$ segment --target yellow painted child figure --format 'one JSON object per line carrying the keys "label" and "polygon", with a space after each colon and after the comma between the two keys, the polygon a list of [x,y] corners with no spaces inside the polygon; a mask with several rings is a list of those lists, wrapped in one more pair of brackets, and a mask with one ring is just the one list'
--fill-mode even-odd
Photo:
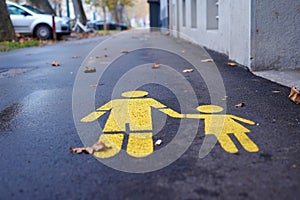
{"label": "yellow painted child figure", "polygon": [[209,114],[188,114],[184,117],[189,118],[197,118],[204,119],[205,123],[205,134],[208,135],[212,134],[216,136],[222,148],[226,151],[230,153],[237,153],[238,149],[229,136],[229,134],[233,134],[237,139],[246,151],[251,152],[255,152],[259,151],[258,146],[245,134],[251,131],[236,121],[240,121],[252,125],[256,122],[228,114],[210,114],[213,113],[218,113],[224,110],[222,107],[214,105],[203,105],[198,107],[197,106],[197,110],[204,113],[211,113]]}

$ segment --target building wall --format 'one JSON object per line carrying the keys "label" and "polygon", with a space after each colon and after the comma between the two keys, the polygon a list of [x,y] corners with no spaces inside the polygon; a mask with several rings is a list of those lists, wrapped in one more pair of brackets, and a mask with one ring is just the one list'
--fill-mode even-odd
{"label": "building wall", "polygon": [[173,35],[177,36],[178,35],[182,38],[192,41],[200,45],[219,52],[229,55],[231,59],[235,60],[244,65],[249,66],[250,64],[249,60],[250,50],[250,36],[249,31],[250,27],[249,23],[250,19],[250,5],[249,0],[219,0],[218,13],[219,18],[218,21],[218,29],[209,29],[209,22],[208,17],[214,17],[210,16],[211,12],[208,8],[207,0],[197,0],[197,28],[191,28],[191,0],[186,0],[186,25],[184,26],[183,19],[184,21],[182,6],[183,8],[183,0],[176,0],[172,0],[171,7],[171,12],[170,16],[174,18],[177,14],[177,1],[179,4],[179,34],[175,33],[178,29],[176,21],[173,24],[174,19],[171,18],[173,31]]}
{"label": "building wall", "polygon": [[163,29],[167,29],[168,27],[168,22],[169,24],[168,19],[169,21],[168,14],[168,0],[160,0],[160,16],[161,26]]}
{"label": "building wall", "polygon": [[282,1],[266,0],[255,0],[253,7],[253,17],[252,44],[252,51],[253,61],[251,66],[252,70],[273,69],[296,68],[300,68],[300,0],[286,0]]}
{"label": "building wall", "polygon": [[223,31],[230,31],[229,57],[231,59],[245,66],[250,67],[250,63],[251,53],[250,49],[251,47],[251,36],[250,38],[251,32],[251,0],[230,0],[230,7],[231,13],[229,10],[230,16],[230,27]]}
{"label": "building wall", "polygon": [[183,13],[183,0],[171,0],[170,7],[171,11],[170,15],[172,32],[174,36],[186,39],[208,48],[228,55],[230,59],[250,68],[254,71],[256,70],[273,69],[293,68],[300,67],[300,55],[299,51],[300,43],[300,0],[294,0],[277,1],[271,0],[219,0],[218,13],[218,29],[208,28],[216,26],[210,24],[213,19],[211,15],[214,14],[215,10],[210,10],[207,3],[218,0],[196,0],[197,4],[197,28],[191,28],[191,11],[192,7],[191,4],[192,0],[185,0],[186,14],[184,18]]}

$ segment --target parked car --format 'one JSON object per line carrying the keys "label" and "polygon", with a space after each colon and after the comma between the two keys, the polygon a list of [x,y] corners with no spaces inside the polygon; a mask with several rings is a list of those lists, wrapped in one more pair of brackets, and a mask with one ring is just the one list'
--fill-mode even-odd
{"label": "parked car", "polygon": [[[52,15],[46,14],[39,10],[31,6],[27,5],[21,5],[10,2],[6,2],[9,11],[11,20],[15,30],[15,32],[25,34],[29,34],[43,40],[50,39],[52,36]],[[70,20],[67,18],[55,17],[56,32],[58,36],[71,34]]]}
{"label": "parked car", "polygon": [[[127,30],[128,28],[129,27],[124,24],[118,23],[116,23],[112,21],[108,21],[107,23],[106,21],[107,30]],[[87,27],[91,29],[98,30],[104,30],[104,20],[99,20],[95,21],[91,21],[87,23]]]}

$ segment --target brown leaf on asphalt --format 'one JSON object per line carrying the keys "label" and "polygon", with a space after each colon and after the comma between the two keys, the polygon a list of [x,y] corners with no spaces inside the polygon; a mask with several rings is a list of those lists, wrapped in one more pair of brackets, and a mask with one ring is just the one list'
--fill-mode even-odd
{"label": "brown leaf on asphalt", "polygon": [[111,148],[111,146],[107,146],[102,142],[100,141],[96,143],[90,148],[92,148],[94,152],[104,151]]}
{"label": "brown leaf on asphalt", "polygon": [[201,62],[214,62],[214,60],[212,59],[205,59],[201,60]]}
{"label": "brown leaf on asphalt", "polygon": [[60,66],[60,65],[57,61],[53,61],[51,65],[54,67]]}
{"label": "brown leaf on asphalt", "polygon": [[194,71],[193,69],[186,69],[181,72],[185,73],[190,73]]}
{"label": "brown leaf on asphalt", "polygon": [[85,148],[74,148],[70,147],[70,149],[71,153],[75,153],[80,154],[84,152],[85,152]]}
{"label": "brown leaf on asphalt", "polygon": [[170,34],[170,32],[165,32],[161,34],[164,35],[169,36]]}
{"label": "brown leaf on asphalt", "polygon": [[109,56],[106,54],[101,56],[96,56],[96,59],[107,58]]}
{"label": "brown leaf on asphalt", "polygon": [[234,106],[237,108],[240,108],[245,106],[245,104],[244,103],[240,103]]}
{"label": "brown leaf on asphalt", "polygon": [[292,101],[297,104],[300,104],[300,92],[295,88],[297,87],[292,87],[289,95],[289,99]]}
{"label": "brown leaf on asphalt", "polygon": [[105,150],[112,148],[107,146],[102,142],[100,141],[98,142],[93,145],[88,147],[78,148],[74,148],[70,147],[70,148],[71,153],[82,154],[80,153],[93,154],[94,152],[107,151]]}
{"label": "brown leaf on asphalt", "polygon": [[84,73],[95,73],[96,72],[96,68],[92,68],[86,67],[86,70],[85,68]]}
{"label": "brown leaf on asphalt", "polygon": [[160,64],[158,63],[154,63],[152,67],[154,69],[160,68]]}
{"label": "brown leaf on asphalt", "polygon": [[237,66],[237,63],[233,62],[228,62],[228,64],[227,62],[228,66],[234,67]]}
{"label": "brown leaf on asphalt", "polygon": [[124,50],[120,52],[126,54],[130,52],[128,50]]}

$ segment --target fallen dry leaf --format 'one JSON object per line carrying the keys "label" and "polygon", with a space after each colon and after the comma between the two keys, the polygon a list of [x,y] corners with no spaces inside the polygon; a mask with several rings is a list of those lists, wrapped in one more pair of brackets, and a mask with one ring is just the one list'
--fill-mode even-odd
{"label": "fallen dry leaf", "polygon": [[237,66],[237,63],[233,62],[228,62],[228,64],[227,62],[228,66],[235,67],[233,66]]}
{"label": "fallen dry leaf", "polygon": [[292,87],[289,95],[289,99],[295,103],[298,104],[300,104],[300,92],[294,87]]}
{"label": "fallen dry leaf", "polygon": [[104,85],[105,84],[101,83],[99,84],[93,84],[89,86],[91,87],[96,87]]}
{"label": "fallen dry leaf", "polygon": [[80,153],[93,154],[94,152],[107,151],[105,150],[112,148],[107,146],[102,142],[100,141],[98,142],[93,145],[88,147],[78,148],[74,148],[70,147],[70,148],[71,153],[82,154]]}
{"label": "fallen dry leaf", "polygon": [[152,67],[154,69],[160,68],[160,64],[156,63],[154,63]]}
{"label": "fallen dry leaf", "polygon": [[214,60],[212,59],[205,59],[201,60],[201,62],[214,62]]}
{"label": "fallen dry leaf", "polygon": [[96,56],[96,59],[105,58],[107,58],[109,56],[106,54],[102,56]]}
{"label": "fallen dry leaf", "polygon": [[60,65],[57,61],[53,61],[51,65],[54,67],[60,66]]}
{"label": "fallen dry leaf", "polygon": [[274,90],[274,91],[271,92],[273,93],[280,93],[282,91],[278,90]]}
{"label": "fallen dry leaf", "polygon": [[120,52],[126,54],[130,52],[128,50],[124,50]]}
{"label": "fallen dry leaf", "polygon": [[162,144],[162,140],[160,139],[159,139],[155,142],[155,146],[160,146]]}
{"label": "fallen dry leaf", "polygon": [[223,100],[227,100],[228,96],[224,96],[225,97],[221,99]]}
{"label": "fallen dry leaf", "polygon": [[240,108],[245,106],[245,104],[244,103],[240,103],[234,106],[237,108]]}
{"label": "fallen dry leaf", "polygon": [[161,34],[168,36],[171,34],[168,32],[166,32]]}
{"label": "fallen dry leaf", "polygon": [[85,149],[87,148],[74,148],[70,147],[70,151],[73,153],[81,154],[81,153],[85,152]]}
{"label": "fallen dry leaf", "polygon": [[192,69],[186,69],[181,72],[185,73],[189,73],[195,71]]}
{"label": "fallen dry leaf", "polygon": [[86,67],[86,70],[85,68],[84,73],[95,73],[96,72],[96,68],[92,68]]}

